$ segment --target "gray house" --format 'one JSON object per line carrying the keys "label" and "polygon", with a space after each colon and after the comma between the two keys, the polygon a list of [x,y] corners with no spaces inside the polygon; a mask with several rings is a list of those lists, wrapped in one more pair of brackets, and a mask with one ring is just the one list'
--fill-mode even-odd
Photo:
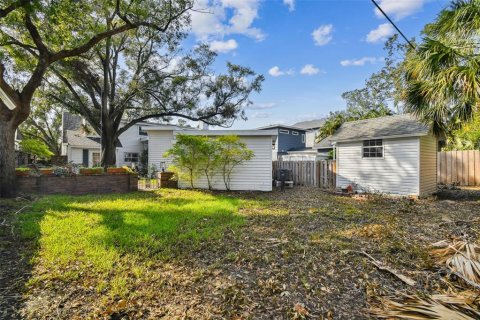
{"label": "gray house", "polygon": [[306,149],[306,130],[298,127],[293,126],[281,125],[271,125],[263,127],[257,128],[259,130],[277,130],[278,136],[274,145],[272,143],[272,159],[276,160],[279,155],[286,155],[289,151],[304,150]]}
{"label": "gray house", "polygon": [[301,128],[306,131],[306,147],[309,148],[314,148],[315,144],[316,137],[319,129],[325,124],[326,119],[318,119],[314,120],[310,120],[306,121],[298,122],[292,125],[295,127]]}

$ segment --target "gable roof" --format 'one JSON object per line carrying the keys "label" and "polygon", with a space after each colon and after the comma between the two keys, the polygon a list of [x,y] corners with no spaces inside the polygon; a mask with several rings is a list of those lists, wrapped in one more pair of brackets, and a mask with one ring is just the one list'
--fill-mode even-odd
{"label": "gable roof", "polygon": [[[87,136],[81,132],[80,131],[70,130],[64,130],[65,136],[66,139],[65,142],[72,146],[86,148],[101,148],[101,138],[98,136]],[[118,141],[117,147],[122,147],[122,145],[120,141]]]}
{"label": "gable roof", "polygon": [[293,126],[305,129],[315,129],[319,128],[323,126],[326,120],[327,119],[318,119],[314,120],[311,120],[294,123]]}
{"label": "gable roof", "polygon": [[331,136],[330,141],[351,141],[378,138],[385,138],[422,136],[429,134],[431,128],[417,120],[412,114],[403,114],[401,115],[397,115],[347,122],[341,125],[339,129]]}

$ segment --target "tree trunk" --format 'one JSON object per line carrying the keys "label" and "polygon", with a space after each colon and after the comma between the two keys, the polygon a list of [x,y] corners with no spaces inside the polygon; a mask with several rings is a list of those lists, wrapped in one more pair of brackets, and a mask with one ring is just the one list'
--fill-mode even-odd
{"label": "tree trunk", "polygon": [[15,196],[16,192],[15,158],[15,133],[16,129],[12,122],[13,121],[6,121],[0,118],[0,197],[6,198]]}
{"label": "tree trunk", "polygon": [[102,137],[102,166],[106,168],[107,167],[116,166],[116,148],[118,140],[118,138],[116,138],[110,135],[104,135],[104,137]]}

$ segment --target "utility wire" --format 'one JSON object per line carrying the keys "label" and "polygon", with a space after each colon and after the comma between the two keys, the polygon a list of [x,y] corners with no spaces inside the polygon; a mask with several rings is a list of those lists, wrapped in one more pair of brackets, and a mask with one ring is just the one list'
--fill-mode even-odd
{"label": "utility wire", "polygon": [[375,0],[371,0],[378,9],[385,17],[394,27],[397,31],[405,40],[410,46],[413,50],[416,50],[415,46],[410,42],[407,38],[397,26],[383,10],[377,3]]}

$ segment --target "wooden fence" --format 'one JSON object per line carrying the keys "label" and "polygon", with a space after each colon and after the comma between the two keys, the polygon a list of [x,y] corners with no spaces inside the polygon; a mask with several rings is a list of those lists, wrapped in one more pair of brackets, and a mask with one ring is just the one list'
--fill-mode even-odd
{"label": "wooden fence", "polygon": [[468,150],[466,151],[446,151],[438,152],[437,170],[438,176],[438,182],[446,184],[457,183],[462,186],[480,186],[480,150]]}
{"label": "wooden fence", "polygon": [[292,179],[295,185],[312,186],[326,188],[335,188],[336,174],[336,164],[334,160],[323,160],[321,161],[273,161],[273,178],[276,179],[278,169],[288,169],[292,171]]}

